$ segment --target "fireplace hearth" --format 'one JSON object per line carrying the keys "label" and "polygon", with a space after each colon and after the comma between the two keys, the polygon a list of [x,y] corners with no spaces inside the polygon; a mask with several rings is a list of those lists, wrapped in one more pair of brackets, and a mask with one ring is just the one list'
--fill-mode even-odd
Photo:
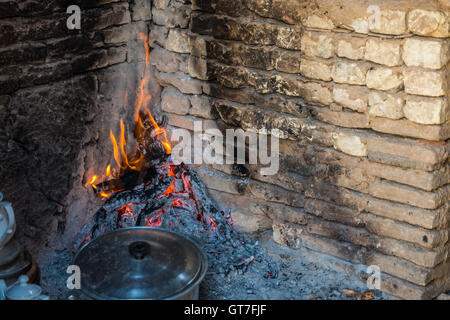
{"label": "fireplace hearth", "polygon": [[[160,228],[178,233],[193,239],[201,246],[208,256],[208,267],[210,272],[227,275],[230,271],[239,269],[244,272],[253,263],[262,265],[257,268],[265,270],[266,277],[276,278],[278,274],[277,266],[264,254],[261,248],[243,235],[239,235],[232,227],[233,223],[230,213],[222,211],[208,194],[204,185],[196,173],[183,163],[175,164],[170,155],[172,149],[165,134],[167,120],[164,116],[159,124],[153,118],[152,113],[148,110],[139,116],[135,130],[138,148],[131,156],[124,153],[118,155],[118,149],[125,153],[125,140],[121,139],[120,148],[115,144],[115,156],[119,169],[115,170],[108,165],[104,181],[95,185],[98,176],[94,176],[85,186],[92,186],[92,191],[104,201],[101,207],[83,228],[75,244],[75,250],[103,234],[122,228],[143,227]],[[116,141],[112,134],[112,142]],[[120,136],[124,137],[123,130]]]}
{"label": "fireplace hearth", "polygon": [[25,264],[21,272],[53,299],[79,297],[67,284],[74,257],[80,248],[112,231],[141,227],[169,230],[192,239],[209,257],[209,269],[200,288],[200,299],[430,299],[443,298],[450,289],[450,171],[449,44],[450,6],[446,0],[276,0],[118,0],[68,1],[0,0],[0,191],[14,209],[16,229],[8,244],[0,244],[0,275],[18,255]]}

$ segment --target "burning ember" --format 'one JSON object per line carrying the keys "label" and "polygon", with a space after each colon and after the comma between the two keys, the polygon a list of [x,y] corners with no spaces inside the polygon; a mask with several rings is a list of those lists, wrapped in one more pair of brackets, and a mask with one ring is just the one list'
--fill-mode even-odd
{"label": "burning ember", "polygon": [[[78,247],[106,232],[121,228],[140,226],[162,228],[183,234],[194,239],[202,245],[209,258],[210,269],[218,273],[227,273],[234,268],[246,268],[254,261],[265,261],[264,255],[257,245],[252,244],[233,230],[231,216],[218,209],[215,203],[210,199],[202,182],[185,164],[174,164],[171,160],[171,146],[166,134],[167,119],[164,115],[159,122],[155,120],[148,107],[151,97],[148,93],[147,86],[150,76],[148,67],[150,55],[147,36],[141,35],[146,51],[146,68],[145,75],[140,84],[136,106],[134,134],[137,142],[136,151],[127,154],[127,147],[125,127],[123,120],[120,121],[120,135],[119,139],[110,131],[110,138],[112,143],[115,163],[107,165],[104,174],[93,175],[85,185],[91,187],[95,194],[104,199],[103,205],[83,228],[76,245]],[[269,266],[271,274],[276,275],[276,271]]]}

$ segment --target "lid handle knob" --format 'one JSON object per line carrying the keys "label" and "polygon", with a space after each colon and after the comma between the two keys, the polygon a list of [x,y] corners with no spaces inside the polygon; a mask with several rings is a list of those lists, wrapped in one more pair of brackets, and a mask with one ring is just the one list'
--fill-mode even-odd
{"label": "lid handle knob", "polygon": [[142,260],[149,254],[150,250],[150,246],[148,243],[141,241],[137,241],[132,243],[129,245],[129,251],[132,257],[137,260]]}

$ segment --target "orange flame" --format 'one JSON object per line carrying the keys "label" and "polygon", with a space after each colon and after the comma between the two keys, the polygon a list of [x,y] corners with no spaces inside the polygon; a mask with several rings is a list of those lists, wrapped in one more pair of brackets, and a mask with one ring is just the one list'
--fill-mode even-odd
{"label": "orange flame", "polygon": [[104,192],[101,192],[100,195],[101,196],[105,198],[109,198],[110,196],[110,195]]}
{"label": "orange flame", "polygon": [[95,183],[95,181],[96,181],[98,177],[95,175],[94,175],[89,182],[87,182],[85,186],[89,186],[91,184]]}
{"label": "orange flame", "polygon": [[149,46],[148,41],[149,43],[149,37],[143,33],[141,33],[143,32],[139,33],[139,39],[144,41],[144,43],[146,54],[146,66],[148,66],[149,62],[150,53]]}
{"label": "orange flame", "polygon": [[143,122],[141,118],[141,110],[145,107],[144,113],[147,113],[149,119],[158,136],[158,138],[165,149],[167,154],[171,154],[172,149],[168,140],[167,135],[165,130],[160,128],[154,119],[153,115],[148,108],[148,103],[152,97],[146,90],[148,82],[150,78],[150,73],[146,71],[148,71],[150,52],[148,44],[148,36],[140,32],[139,39],[144,40],[146,55],[146,70],[144,78],[141,80],[139,93],[136,105],[135,118],[139,131],[143,130]]}
{"label": "orange flame", "polygon": [[[144,41],[145,51],[145,71],[144,76],[141,80],[137,96],[134,119],[136,123],[135,134],[139,136],[145,131],[143,115],[147,115],[156,133],[156,137],[161,143],[167,154],[171,154],[172,150],[165,130],[160,128],[149,109],[148,105],[152,97],[147,88],[150,77],[149,65],[150,59],[149,36],[143,33],[139,33],[139,39]],[[104,181],[109,178],[119,176],[122,171],[129,169],[139,172],[140,164],[144,159],[144,155],[140,153],[130,161],[127,151],[127,145],[125,133],[125,126],[122,118],[120,121],[120,137],[118,142],[112,130],[110,130],[110,137],[113,147],[113,155],[118,171],[109,164],[106,169],[105,175],[102,175],[101,180]],[[97,190],[95,183],[99,180],[99,175],[94,175],[85,186],[91,186]],[[173,183],[164,194],[169,194],[175,191],[175,187]],[[102,191],[99,195],[105,198],[109,198],[111,194]],[[128,98],[128,91],[124,96],[124,107],[126,107]],[[172,176],[173,171],[170,168]]]}
{"label": "orange flame", "polygon": [[121,168],[121,160],[118,148],[117,141],[111,129],[110,132],[110,138],[112,142],[113,146],[113,152],[115,161],[118,167]]}
{"label": "orange flame", "polygon": [[[160,198],[164,196],[169,196],[173,193],[175,192],[175,179],[173,179],[173,181],[171,185],[160,195],[159,196],[158,198]],[[175,175],[172,167],[169,167],[169,171],[168,176],[170,177],[174,177]]]}

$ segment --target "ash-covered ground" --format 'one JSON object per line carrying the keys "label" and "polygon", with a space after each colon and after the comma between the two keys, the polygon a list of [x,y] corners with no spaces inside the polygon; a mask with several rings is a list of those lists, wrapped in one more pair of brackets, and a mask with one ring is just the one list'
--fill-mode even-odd
{"label": "ash-covered ground", "polygon": [[[296,250],[285,247],[273,242],[271,231],[257,236],[258,243],[265,252],[279,268],[278,278],[264,279],[263,274],[264,270],[257,265],[251,266],[243,276],[239,271],[232,272],[226,276],[211,273],[207,275],[200,289],[200,299],[232,299],[255,300],[351,300],[358,299],[346,296],[346,290],[363,294],[370,291],[360,277],[360,272],[365,268],[361,266],[354,266],[344,261],[305,249]],[[389,296],[379,291],[374,291],[373,300],[388,300]]]}
{"label": "ash-covered ground", "polygon": [[[254,239],[260,245],[263,252],[269,256],[279,266],[279,273],[277,278],[265,278],[266,265],[255,263],[251,264],[245,273],[240,269],[230,272],[226,275],[208,272],[200,287],[200,299],[207,300],[225,300],[229,299],[248,300],[337,300],[356,299],[346,296],[344,288],[363,293],[368,290],[364,282],[360,280],[358,270],[351,265],[338,259],[312,252],[306,249],[293,250],[272,242],[270,233],[264,233]],[[66,299],[70,296],[80,297],[79,292],[66,289],[66,282],[68,275],[66,270],[73,256],[69,251],[54,253],[48,264],[41,264],[42,272],[41,284],[45,292],[50,295],[50,299]],[[375,291],[374,299],[381,300],[391,298],[382,292]]]}

